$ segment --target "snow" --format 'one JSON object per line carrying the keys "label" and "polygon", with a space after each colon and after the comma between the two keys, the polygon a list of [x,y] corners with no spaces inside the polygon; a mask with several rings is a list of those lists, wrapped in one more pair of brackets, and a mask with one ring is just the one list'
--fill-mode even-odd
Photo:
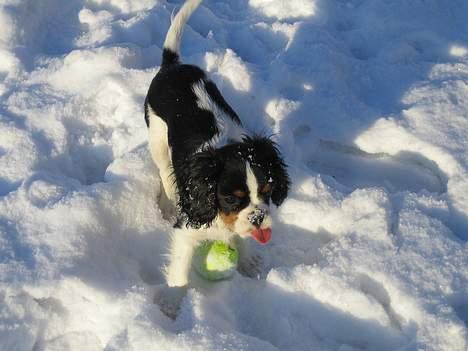
{"label": "snow", "polygon": [[159,67],[162,43],[171,17],[183,1],[145,0],[0,0],[0,312],[0,350],[295,350],[355,351],[360,350],[466,350],[468,346],[468,74],[468,3],[464,0],[394,0],[267,0],[204,1],[187,25],[182,44],[183,60],[205,67],[249,129],[274,136],[283,151],[293,182],[291,195],[274,213],[273,240],[266,246],[257,248],[265,261],[259,281],[236,274],[231,282],[208,283],[195,279],[174,322],[161,313],[152,298],[164,281],[161,273],[172,229],[156,206],[160,180],[148,152],[142,106],[147,87]]}

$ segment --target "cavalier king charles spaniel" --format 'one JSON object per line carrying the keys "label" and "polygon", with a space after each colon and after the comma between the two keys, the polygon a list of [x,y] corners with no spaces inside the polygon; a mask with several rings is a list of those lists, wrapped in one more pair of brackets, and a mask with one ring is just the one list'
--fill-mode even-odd
{"label": "cavalier king charles spaniel", "polygon": [[258,272],[259,259],[249,248],[249,237],[265,245],[272,236],[270,209],[271,202],[278,207],[287,196],[290,182],[285,165],[277,146],[270,138],[248,133],[243,127],[241,120],[203,70],[196,66],[181,63],[179,51],[183,27],[202,0],[188,0],[173,19],[164,43],[161,67],[151,84],[145,102],[145,120],[149,130],[149,146],[152,157],[159,170],[162,186],[159,204],[166,218],[177,218],[176,229],[173,235],[166,274],[168,287],[187,288],[193,251],[199,242],[206,239],[223,240],[239,249],[239,271],[248,276],[255,276]]}

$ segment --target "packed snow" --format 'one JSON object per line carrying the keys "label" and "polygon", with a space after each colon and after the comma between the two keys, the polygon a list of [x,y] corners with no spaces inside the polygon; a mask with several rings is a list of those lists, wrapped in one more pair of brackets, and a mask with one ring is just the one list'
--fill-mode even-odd
{"label": "packed snow", "polygon": [[183,60],[205,68],[250,130],[273,136],[283,151],[294,184],[286,202],[274,212],[273,240],[267,246],[256,246],[264,261],[261,276],[256,281],[236,273],[232,280],[209,284],[195,277],[175,322],[164,315],[154,302],[154,293],[165,283],[162,274],[171,226],[162,216],[156,202],[160,189],[158,173],[149,156],[142,104],[149,84],[159,67],[162,44],[172,16],[182,4],[182,0],[0,0],[0,291],[0,351],[101,350],[271,350],[300,351],[417,350],[466,351],[468,347],[468,4],[467,0],[205,0],[186,26],[182,44]]}

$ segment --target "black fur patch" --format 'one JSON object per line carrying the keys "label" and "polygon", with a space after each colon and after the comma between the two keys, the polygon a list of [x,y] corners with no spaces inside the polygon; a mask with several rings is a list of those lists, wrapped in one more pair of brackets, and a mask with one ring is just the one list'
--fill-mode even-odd
{"label": "black fur patch", "polygon": [[[199,108],[197,103],[198,99],[193,91],[194,83],[203,82],[210,97],[216,103],[236,122],[241,125],[240,119],[224,99],[214,83],[207,80],[205,73],[197,66],[180,64],[162,67],[151,83],[145,103],[145,112],[149,104],[157,115],[163,119],[168,127],[168,139],[172,152],[173,159],[182,159],[196,151],[203,144],[212,138],[219,132],[216,123],[216,119],[212,112]],[[150,122],[146,112],[145,119],[148,126]]]}
{"label": "black fur patch", "polygon": [[171,50],[166,48],[163,49],[162,58],[162,62],[161,66],[166,66],[175,64],[179,64],[179,55]]}
{"label": "black fur patch", "polygon": [[217,188],[218,178],[223,165],[215,150],[210,150],[197,153],[186,158],[182,162],[175,163],[175,170],[176,180],[179,191],[179,210],[185,218],[186,225],[195,228],[199,228],[204,225],[209,226],[218,214]]}

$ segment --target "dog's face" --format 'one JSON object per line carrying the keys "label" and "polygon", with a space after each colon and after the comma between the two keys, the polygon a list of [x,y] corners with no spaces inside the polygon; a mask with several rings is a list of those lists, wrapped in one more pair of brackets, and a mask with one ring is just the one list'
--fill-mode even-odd
{"label": "dog's face", "polygon": [[218,216],[230,230],[242,236],[248,236],[252,235],[256,240],[263,244],[267,243],[271,237],[271,217],[269,211],[269,205],[271,201],[272,185],[273,179],[267,177],[267,172],[258,166],[251,165],[248,161],[236,159],[226,164],[219,177],[217,194],[218,202]]}
{"label": "dog's face", "polygon": [[220,149],[207,151],[195,154],[186,167],[187,178],[184,182],[185,188],[181,189],[180,208],[187,216],[188,225],[198,228],[203,225],[210,225],[216,218],[224,223],[228,229],[242,236],[252,236],[263,245],[271,239],[271,228],[270,203],[279,206],[287,196],[290,182],[285,165],[274,143],[268,138],[255,137],[246,139],[241,143],[233,144]]}

